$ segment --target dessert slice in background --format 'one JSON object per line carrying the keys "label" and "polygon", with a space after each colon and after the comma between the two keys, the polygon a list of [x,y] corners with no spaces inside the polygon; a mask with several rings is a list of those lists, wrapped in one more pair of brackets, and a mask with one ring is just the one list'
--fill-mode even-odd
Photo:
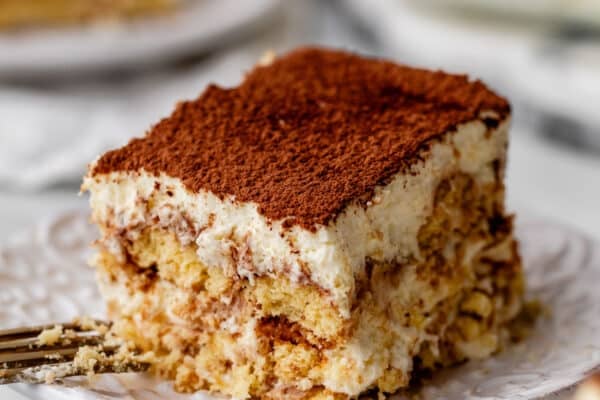
{"label": "dessert slice in background", "polygon": [[164,12],[173,7],[176,0],[0,0],[0,29],[4,29],[24,27],[58,25],[89,22],[93,20],[132,17],[147,14],[154,14]]}
{"label": "dessert slice in background", "polygon": [[145,136],[100,157],[90,168],[82,187],[91,193],[92,218],[101,231],[96,261],[99,284],[119,334],[154,356],[153,371],[174,381],[180,391],[210,390],[240,398],[350,398],[372,389],[390,393],[406,387],[415,373],[490,355],[499,350],[509,337],[508,324],[521,309],[523,289],[522,272],[510,216],[505,212],[503,184],[510,114],[509,104],[480,83],[461,76],[416,69],[338,51],[306,47],[251,70],[241,85],[232,89],[210,85],[198,99],[180,103],[172,115],[156,124]]}

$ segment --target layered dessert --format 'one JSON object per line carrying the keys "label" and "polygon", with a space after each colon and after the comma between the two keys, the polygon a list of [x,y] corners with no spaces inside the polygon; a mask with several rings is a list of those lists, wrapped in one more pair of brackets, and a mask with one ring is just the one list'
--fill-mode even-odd
{"label": "layered dessert", "polygon": [[130,17],[147,14],[163,12],[173,6],[177,0],[0,0],[0,28],[16,28],[25,26],[56,25],[86,22],[93,20],[100,19]]}
{"label": "layered dessert", "polygon": [[253,69],[237,88],[210,86],[195,100],[180,102],[172,114],[122,148],[107,153],[91,164],[82,188],[91,194],[92,219],[102,231],[95,263],[100,287],[118,335],[152,356],[152,371],[173,381],[179,391],[209,390],[239,399],[348,399],[370,390],[388,394],[408,386],[414,375],[467,360],[487,357],[500,349],[510,335],[508,325],[521,308],[523,288],[521,265],[510,216],[505,212],[503,183],[511,106],[481,83],[462,76],[417,69],[339,51],[305,47]]}

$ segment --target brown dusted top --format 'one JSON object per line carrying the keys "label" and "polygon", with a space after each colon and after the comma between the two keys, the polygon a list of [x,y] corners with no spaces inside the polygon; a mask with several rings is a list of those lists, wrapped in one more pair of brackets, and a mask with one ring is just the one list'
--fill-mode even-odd
{"label": "brown dusted top", "polygon": [[426,143],[460,124],[478,118],[481,110],[495,110],[503,119],[510,111],[509,104],[478,81],[469,81],[467,77],[400,66],[391,62],[366,58],[346,52],[315,48],[302,48],[275,60],[271,65],[254,68],[239,87],[225,89],[211,84],[198,99],[180,103],[171,116],[162,120],[142,138],[133,139],[127,146],[104,154],[93,168],[92,175],[121,171],[145,170],[156,175],[163,173],[180,179],[190,191],[208,190],[221,197],[232,194],[237,201],[257,203],[261,213],[272,220],[287,219],[286,225],[298,224],[308,229],[330,222],[351,200],[368,198],[378,184],[385,184],[391,176],[417,160],[419,151]]}

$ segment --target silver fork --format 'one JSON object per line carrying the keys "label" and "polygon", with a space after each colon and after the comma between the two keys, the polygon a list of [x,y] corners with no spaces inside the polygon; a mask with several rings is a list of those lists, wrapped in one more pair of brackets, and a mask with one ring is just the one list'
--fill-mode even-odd
{"label": "silver fork", "polygon": [[[100,321],[92,321],[93,323],[82,324],[78,322],[0,330],[0,384],[19,383],[52,383],[65,377],[101,373],[112,373],[137,372],[146,370],[148,365],[133,359],[120,361],[111,357],[119,350],[120,346],[113,344],[107,344],[106,333],[111,324]],[[89,349],[101,355],[90,364],[84,367],[75,361],[75,357],[81,349]],[[49,337],[44,339],[43,331]]]}

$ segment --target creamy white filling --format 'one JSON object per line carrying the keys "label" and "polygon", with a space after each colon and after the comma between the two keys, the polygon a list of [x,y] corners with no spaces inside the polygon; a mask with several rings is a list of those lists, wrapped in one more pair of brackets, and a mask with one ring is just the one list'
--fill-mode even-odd
{"label": "creamy white filling", "polygon": [[[351,204],[329,225],[320,227],[314,232],[295,226],[290,229],[283,228],[282,221],[270,221],[258,212],[258,206],[253,203],[238,203],[232,195],[222,200],[207,190],[191,194],[178,179],[164,175],[157,177],[143,171],[114,173],[85,177],[83,188],[91,193],[90,201],[95,221],[122,229],[155,224],[152,219],[157,217],[162,226],[179,226],[175,231],[183,243],[196,242],[199,259],[206,265],[237,270],[238,274],[251,280],[258,275],[274,275],[284,272],[295,282],[304,279],[303,265],[308,271],[310,280],[328,291],[343,317],[349,317],[356,276],[362,275],[366,259],[403,261],[412,257],[420,259],[417,237],[418,231],[432,211],[434,192],[441,180],[456,172],[470,173],[478,184],[494,181],[494,173],[491,163],[496,160],[504,161],[507,141],[508,119],[490,132],[481,121],[477,120],[461,125],[433,144],[422,160],[412,165],[411,171],[397,174],[389,184],[378,188],[366,207],[357,203]],[[247,246],[252,263],[236,263],[231,250],[238,245]],[[195,229],[187,229],[180,215],[185,215]],[[150,213],[146,212],[146,200],[153,201]]]}

